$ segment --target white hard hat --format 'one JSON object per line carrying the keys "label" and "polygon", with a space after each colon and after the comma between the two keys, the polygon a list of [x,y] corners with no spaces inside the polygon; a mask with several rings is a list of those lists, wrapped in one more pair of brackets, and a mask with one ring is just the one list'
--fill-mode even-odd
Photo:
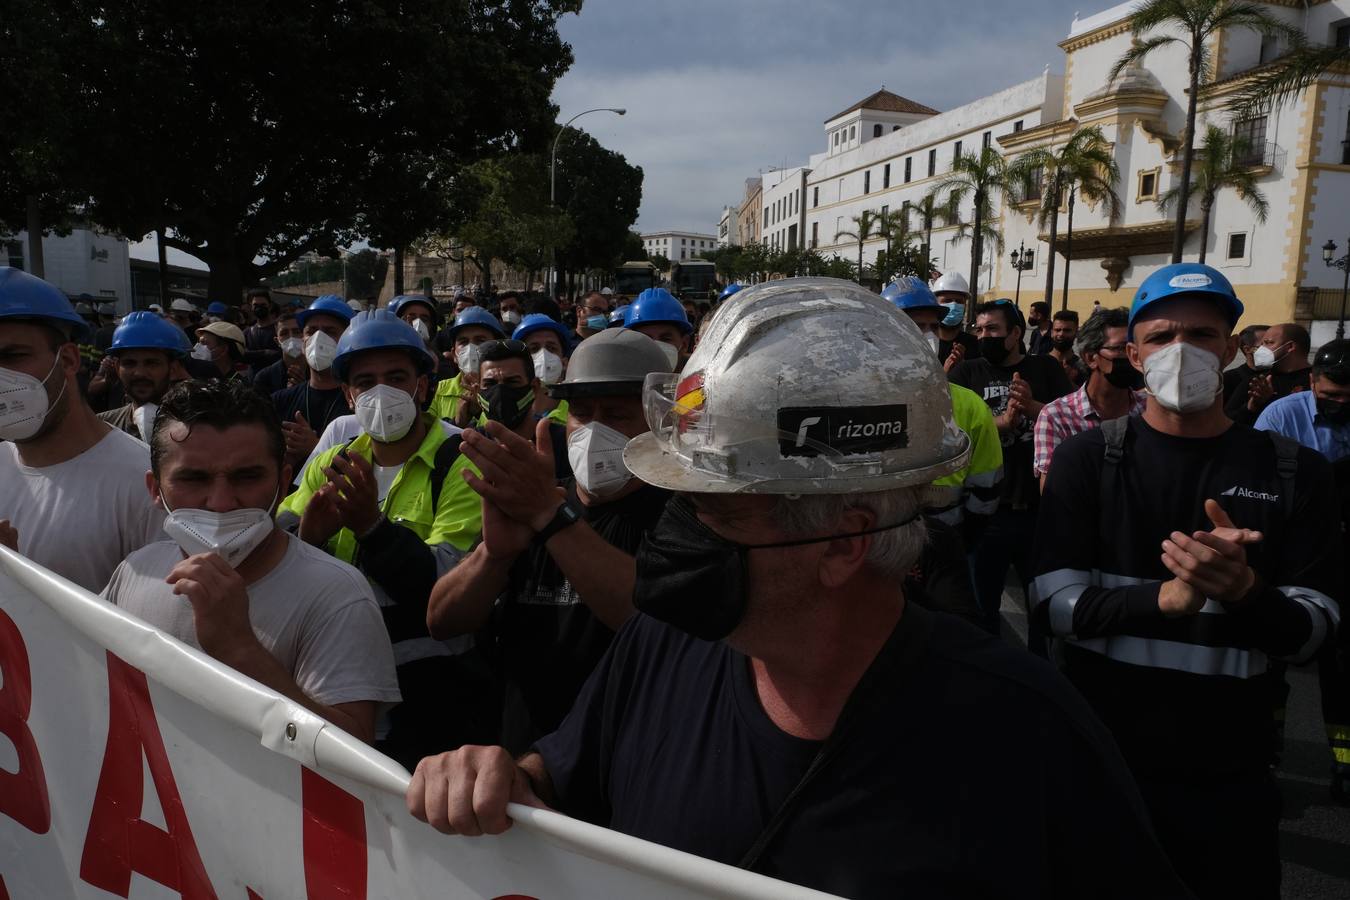
{"label": "white hard hat", "polygon": [[360,301],[355,299],[347,300],[347,305],[355,312],[360,312],[365,311],[365,305]]}
{"label": "white hard hat", "polygon": [[192,313],[197,311],[197,308],[190,302],[183,298],[179,298],[172,301],[170,307],[171,311],[184,312]]}
{"label": "white hard hat", "polygon": [[161,305],[157,303],[151,303],[148,307],[149,310],[156,313],[162,313],[163,309]]}
{"label": "white hard hat", "polygon": [[608,287],[605,287],[600,290],[601,295],[610,296],[614,293],[612,289]]}
{"label": "white hard hat", "polygon": [[711,493],[830,494],[877,491],[928,484],[966,464],[970,440],[954,421],[947,380],[938,359],[908,315],[855,283],[825,278],[791,278],[748,287],[726,300],[681,374],[648,374],[644,390],[644,407],[651,432],[629,441],[623,454],[626,465],[641,480],[671,490]]}
{"label": "white hard hat", "polygon": [[970,297],[969,283],[960,273],[953,271],[944,274],[938,278],[931,288],[935,295],[945,292],[960,293]]}

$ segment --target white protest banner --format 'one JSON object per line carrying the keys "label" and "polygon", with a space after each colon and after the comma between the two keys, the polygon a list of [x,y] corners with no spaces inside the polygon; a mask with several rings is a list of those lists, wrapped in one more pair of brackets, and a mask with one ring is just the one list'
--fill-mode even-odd
{"label": "white protest banner", "polygon": [[0,900],[131,897],[345,900],[434,897],[509,900],[629,897],[821,898],[827,896],[598,828],[550,812],[511,806],[516,826],[500,837],[474,839],[443,836],[406,814],[403,797],[409,776],[400,766],[298,706],[5,549],[0,547]]}

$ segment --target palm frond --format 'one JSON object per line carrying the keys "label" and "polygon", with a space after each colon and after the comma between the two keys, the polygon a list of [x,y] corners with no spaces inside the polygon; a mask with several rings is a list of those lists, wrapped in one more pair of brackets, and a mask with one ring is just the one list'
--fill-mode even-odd
{"label": "palm frond", "polygon": [[1228,105],[1238,118],[1250,117],[1286,103],[1315,83],[1323,74],[1340,65],[1350,65],[1350,47],[1312,46],[1301,44],[1273,63],[1270,68],[1257,75]]}

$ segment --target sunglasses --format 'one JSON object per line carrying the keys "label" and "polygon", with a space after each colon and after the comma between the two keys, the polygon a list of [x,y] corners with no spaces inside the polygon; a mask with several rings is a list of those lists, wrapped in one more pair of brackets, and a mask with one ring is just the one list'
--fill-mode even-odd
{"label": "sunglasses", "polygon": [[490,352],[500,349],[504,349],[508,352],[520,354],[521,353],[528,355],[528,349],[525,343],[521,341],[513,339],[500,339],[487,341],[480,345],[480,351],[485,355]]}

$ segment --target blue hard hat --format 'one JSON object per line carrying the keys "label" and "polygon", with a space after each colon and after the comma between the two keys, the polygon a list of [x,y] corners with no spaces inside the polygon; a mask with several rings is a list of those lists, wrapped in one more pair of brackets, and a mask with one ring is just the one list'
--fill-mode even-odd
{"label": "blue hard hat", "polygon": [[187,356],[191,349],[187,336],[181,328],[153,312],[141,310],[128,314],[114,331],[108,352],[115,353],[122,350],[137,349],[157,349],[179,357]]}
{"label": "blue hard hat", "polygon": [[91,330],[85,320],[77,313],[64,293],[48,282],[21,270],[6,266],[0,266],[0,319],[44,319],[69,325],[72,338],[77,341],[89,337]]}
{"label": "blue hard hat", "polygon": [[1229,280],[1215,269],[1204,264],[1183,262],[1165,266],[1146,278],[1137,290],[1130,309],[1128,322],[1131,339],[1136,320],[1147,307],[1156,302],[1181,296],[1209,297],[1218,302],[1226,313],[1230,326],[1235,325],[1242,315],[1244,308]]}
{"label": "blue hard hat", "polygon": [[629,312],[632,308],[632,304],[624,304],[615,308],[609,315],[609,323],[608,327],[613,328],[626,326]]}
{"label": "blue hard hat", "polygon": [[542,330],[550,330],[556,333],[565,353],[570,349],[571,336],[566,326],[545,314],[539,313],[533,313],[525,316],[511,335],[513,339],[522,341],[531,333]]}
{"label": "blue hard hat", "polygon": [[387,309],[396,316],[401,316],[406,306],[414,303],[423,305],[431,311],[434,321],[439,321],[439,311],[435,303],[432,299],[420,294],[406,295],[395,296],[388,305]]}
{"label": "blue hard hat", "polygon": [[346,301],[336,294],[329,294],[318,297],[305,309],[297,313],[297,324],[303,329],[312,315],[320,313],[340,318],[343,322],[350,323],[355,314]]}
{"label": "blue hard hat", "polygon": [[722,290],[719,295],[719,301],[725,300],[742,289],[742,285],[738,283],[731,283]]}
{"label": "blue hard hat", "polygon": [[205,312],[209,315],[225,316],[228,312],[228,308],[225,303],[219,301],[215,301],[208,304]]}
{"label": "blue hard hat", "polygon": [[456,316],[449,332],[452,339],[456,336],[461,329],[471,326],[477,326],[485,328],[491,331],[499,338],[505,338],[505,333],[501,324],[490,312],[480,306],[475,306],[467,308]]}
{"label": "blue hard hat", "polygon": [[346,382],[348,364],[353,356],[362,352],[379,349],[405,349],[411,352],[416,363],[419,374],[427,374],[436,368],[436,360],[427,350],[422,339],[412,327],[386,308],[356,314],[339,340],[336,354],[332,364],[332,372],[341,381]]}
{"label": "blue hard hat", "polygon": [[890,283],[881,295],[903,311],[912,311],[929,309],[939,312],[945,318],[947,311],[938,301],[926,282],[916,276],[903,276]]}
{"label": "blue hard hat", "polygon": [[639,293],[627,312],[625,327],[630,328],[648,324],[668,323],[677,325],[686,336],[693,331],[683,306],[670,292],[662,288],[648,288]]}

